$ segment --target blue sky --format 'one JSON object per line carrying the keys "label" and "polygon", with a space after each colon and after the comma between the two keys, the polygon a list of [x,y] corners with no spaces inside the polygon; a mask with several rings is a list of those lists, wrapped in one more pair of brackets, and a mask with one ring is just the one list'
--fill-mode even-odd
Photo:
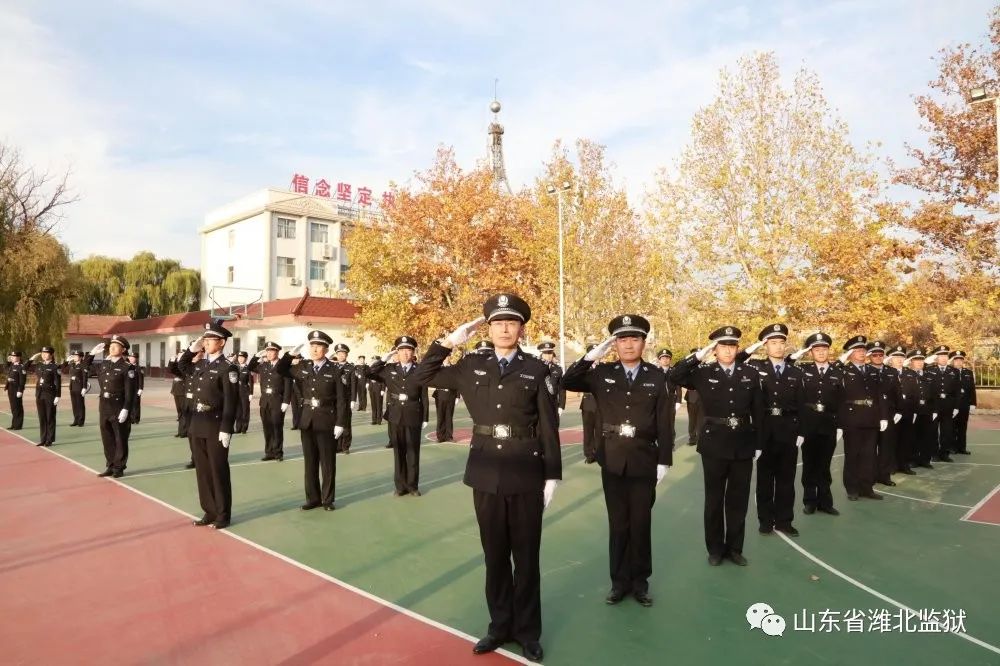
{"label": "blue sky", "polygon": [[199,266],[197,231],[206,211],[264,186],[286,187],[294,171],[382,191],[390,180],[403,181],[429,164],[439,143],[454,146],[460,161],[468,166],[485,157],[494,77],[498,78],[509,173],[514,186],[532,181],[555,139],[591,138],[606,145],[618,178],[638,206],[659,167],[670,166],[687,141],[692,113],[713,99],[719,69],[756,50],[775,50],[788,78],[802,65],[817,72],[832,105],[849,124],[856,144],[881,140],[881,153],[905,164],[904,144],[923,141],[911,99],[936,74],[931,56],[946,45],[979,40],[986,31],[991,2],[971,0],[784,2],[615,2],[481,3],[458,1],[342,3],[307,0],[282,3],[172,0],[120,2],[0,1],[0,137],[20,147],[25,157],[41,169],[72,171],[71,182],[81,199],[69,211],[58,232],[78,259],[97,252],[126,257],[144,248]]}

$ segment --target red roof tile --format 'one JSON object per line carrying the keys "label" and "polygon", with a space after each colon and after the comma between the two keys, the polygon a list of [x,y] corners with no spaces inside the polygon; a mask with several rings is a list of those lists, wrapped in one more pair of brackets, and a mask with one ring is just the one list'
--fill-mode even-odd
{"label": "red roof tile", "polygon": [[118,323],[130,320],[128,316],[122,315],[105,315],[75,314],[70,316],[67,326],[66,336],[102,336],[109,328]]}

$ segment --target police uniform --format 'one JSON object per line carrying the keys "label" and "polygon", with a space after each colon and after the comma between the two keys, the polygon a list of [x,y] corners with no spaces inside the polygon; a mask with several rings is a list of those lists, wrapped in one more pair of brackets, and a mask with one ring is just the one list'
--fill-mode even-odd
{"label": "police uniform", "polygon": [[141,399],[144,389],[144,370],[139,362],[138,356],[138,352],[131,352],[129,355],[129,361],[135,370],[136,388],[136,396],[129,416],[132,424],[138,424],[141,419]]}
{"label": "police uniform", "polygon": [[[821,365],[815,362],[796,366],[802,371],[803,399],[800,411],[801,431],[804,441],[801,448],[802,458],[801,484],[803,489],[803,513],[809,515],[817,511],[831,515],[839,515],[839,511],[833,506],[831,464],[833,454],[836,448],[837,413],[842,397],[843,385],[839,367],[830,362]],[[808,337],[804,344],[805,349],[832,346],[832,339],[827,333],[819,332]]]}
{"label": "police uniform", "polygon": [[68,362],[63,366],[68,377],[68,388],[70,392],[71,405],[73,414],[73,422],[69,427],[83,427],[85,423],[86,410],[84,397],[89,387],[88,371],[83,364],[83,352],[75,352],[73,360]]}
{"label": "police uniform", "polygon": [[[595,364],[584,357],[569,367],[564,377],[566,389],[592,394],[601,417],[602,436],[595,456],[601,467],[603,488],[608,516],[611,590],[605,601],[610,604],[618,603],[627,594],[632,593],[643,606],[650,606],[652,601],[648,594],[648,579],[652,572],[651,537],[651,511],[656,498],[655,489],[659,465],[672,466],[674,393],[662,369],[641,359],[630,369],[620,361]],[[611,320],[607,328],[614,337],[647,337],[650,327],[648,319],[637,315],[622,315]]]}
{"label": "police uniform", "polygon": [[[959,376],[959,384],[958,413],[954,420],[954,452],[959,454],[968,455],[967,438],[968,423],[971,411],[977,404],[975,375],[971,369],[967,367],[955,368]],[[956,350],[950,354],[950,359],[967,359],[964,351]]]}
{"label": "police uniform", "polygon": [[356,387],[355,399],[357,406],[357,411],[362,412],[367,411],[368,389],[368,383],[366,378],[367,370],[367,363],[355,363],[354,368],[355,381]]}
{"label": "police uniform", "polygon": [[[877,371],[880,381],[881,397],[885,404],[885,412],[888,418],[885,430],[879,432],[877,444],[875,481],[889,487],[897,485],[890,477],[897,469],[897,451],[902,415],[900,411],[901,391],[901,377],[899,371],[887,364],[878,364],[874,360],[868,369]],[[868,344],[869,357],[882,351],[885,359],[894,356],[905,356],[905,349],[896,346],[889,354],[884,343],[876,340]]]}
{"label": "police uniform", "polygon": [[[938,412],[938,417],[936,421],[937,445],[937,459],[943,462],[951,462],[950,453],[954,447],[954,421],[959,402],[960,377],[957,369],[949,365],[941,366],[935,362],[926,366],[925,371],[930,377],[936,397]],[[932,355],[936,358],[940,355],[948,355],[951,351],[948,346],[942,345],[934,349]]]}
{"label": "police uniform", "polygon": [[303,396],[299,384],[293,380],[292,384],[293,390],[293,398],[291,406],[292,416],[292,423],[291,430],[299,430],[301,422],[303,407]]}
{"label": "police uniform", "polygon": [[[136,397],[136,375],[134,367],[129,364],[124,355],[129,347],[128,341],[122,336],[114,335],[104,343],[106,351],[112,343],[117,343],[122,349],[122,355],[112,359],[105,350],[105,355],[96,372],[99,389],[99,425],[106,464],[106,469],[98,475],[103,477],[112,476],[116,478],[123,476],[129,453],[129,441],[131,426],[129,415]],[[90,370],[94,357],[88,353],[84,359],[84,365]]]}
{"label": "police uniform", "polygon": [[[307,511],[321,506],[328,511],[334,511],[336,467],[336,428],[343,428],[347,420],[349,379],[336,364],[326,359],[325,355],[316,361],[304,357],[296,365],[292,364],[293,357],[286,352],[276,363],[276,373],[292,380],[303,396],[301,420],[299,424],[304,460],[304,479],[306,502],[301,508]],[[333,340],[324,331],[314,330],[308,334],[309,344],[322,346],[328,349]]]}
{"label": "police uniform", "polygon": [[[702,458],[705,488],[704,530],[710,565],[717,566],[725,556],[742,566],[747,563],[742,554],[745,532],[745,523],[755,451],[762,450],[765,433],[763,426],[764,404],[759,373],[755,368],[735,361],[728,369],[717,363],[700,363],[695,354],[690,354],[671,369],[670,378],[678,385],[698,391],[704,411],[697,449]],[[737,345],[742,332],[732,325],[715,330],[709,337],[710,341],[720,344]]]}
{"label": "police uniform", "polygon": [[[592,393],[582,392],[580,406],[581,412],[583,435],[583,441],[582,446],[585,464],[591,464],[597,461],[597,450],[601,437],[601,426],[597,403]],[[597,346],[593,344],[588,344],[585,351],[589,352]]]}
{"label": "police uniform", "polygon": [[[283,429],[285,414],[293,399],[292,381],[289,377],[280,375],[277,371],[278,360],[272,362],[254,355],[248,365],[250,372],[257,373],[260,389],[259,408],[265,443],[264,455],[262,461],[283,461]],[[264,351],[272,350],[281,353],[281,346],[271,340],[265,344]]]}
{"label": "police uniform", "polygon": [[[192,396],[191,416],[188,430],[193,450],[200,505],[204,513],[201,519],[194,521],[195,526],[209,525],[217,529],[226,528],[231,522],[232,498],[229,459],[229,446],[221,441],[220,434],[232,435],[239,402],[239,369],[221,350],[211,359],[206,351],[202,360],[194,362],[195,352],[188,348],[178,362],[181,372],[191,376]],[[204,338],[213,338],[225,341],[232,335],[219,321],[205,323]]]}
{"label": "police uniform", "polygon": [[167,364],[167,370],[173,375],[170,389],[170,393],[174,401],[177,424],[177,432],[174,437],[181,438],[187,438],[188,420],[189,416],[187,406],[187,379],[180,371],[177,365],[177,358],[172,358]]}
{"label": "police uniform", "polygon": [[[419,496],[419,468],[421,428],[429,419],[429,399],[427,386],[420,383],[415,379],[416,361],[405,367],[398,363],[388,363],[377,361],[368,368],[368,376],[376,378],[385,385],[386,395],[385,418],[388,422],[389,442],[394,451],[394,479],[396,495],[412,494]],[[394,349],[408,348],[415,350],[417,342],[413,337],[403,335],[395,340]]]}
{"label": "police uniform", "polygon": [[[335,357],[330,360],[340,369],[343,378],[347,380],[347,415],[344,430],[337,442],[337,451],[348,455],[353,439],[352,427],[353,411],[352,403],[356,400],[358,383],[356,366],[348,361],[338,362]],[[350,349],[346,344],[338,343],[334,348],[335,353],[342,352],[349,355]]]}
{"label": "police uniform", "polygon": [[[702,426],[701,421],[702,412],[701,405],[697,390],[687,388],[684,392],[684,400],[686,403],[686,410],[688,418],[688,446],[697,446],[697,438]],[[698,348],[690,349],[690,353],[698,352]]]}
{"label": "police uniform", "polygon": [[[544,499],[543,492],[546,481],[561,479],[562,467],[555,396],[557,390],[543,362],[517,348],[501,359],[485,351],[466,355],[453,366],[441,367],[451,350],[435,341],[416,370],[415,382],[459,391],[474,422],[464,483],[472,488],[474,505],[486,564],[486,597],[491,619],[488,634],[474,647],[475,654],[494,650],[508,640],[519,641],[531,659],[541,659],[541,614],[539,557]],[[500,294],[487,300],[482,311],[487,321],[507,319],[528,323],[531,312],[527,303],[513,294]]]}
{"label": "police uniform", "polygon": [[[859,496],[875,499],[883,498],[872,489],[875,480],[877,445],[881,422],[887,421],[886,401],[882,398],[880,373],[874,369],[848,361],[841,367],[841,382],[843,390],[838,410],[838,425],[843,432],[844,446],[844,458],[843,481],[849,500],[857,500]],[[865,349],[868,343],[867,336],[859,335],[848,340],[844,345],[844,351],[851,351],[858,348]]]}
{"label": "police uniform", "polygon": [[[904,368],[901,378],[901,400],[905,416],[901,423],[903,427],[900,434],[901,449],[899,454],[904,473],[913,474],[912,466],[931,468],[931,457],[936,453],[937,443],[935,424],[937,417],[938,403],[931,376],[923,369],[918,371],[911,368]],[[920,349],[913,349],[907,355],[907,360],[925,360],[925,352]]]}
{"label": "police uniform", "polygon": [[[798,446],[803,441],[801,416],[806,406],[803,371],[791,363],[789,359],[751,359],[744,350],[737,355],[736,362],[744,362],[757,370],[763,392],[765,414],[762,423],[764,432],[762,453],[757,462],[756,499],[760,534],[771,534],[775,529],[791,536],[798,536],[798,531],[792,524],[794,516],[795,480],[798,458]],[[782,322],[765,326],[758,336],[758,341],[765,342],[770,339],[787,340],[788,328]]]}
{"label": "police uniform", "polygon": [[[370,375],[368,365],[363,367],[370,399],[371,409],[371,425],[381,425],[383,421],[383,400],[385,392],[385,386],[377,378]],[[374,356],[372,361],[377,362],[381,360],[379,356]]]}
{"label": "police uniform", "polygon": [[454,441],[454,414],[458,395],[456,390],[445,388],[438,388],[433,391],[431,395],[435,402],[436,424],[436,440],[439,442],[449,442]]}
{"label": "police uniform", "polygon": [[23,404],[23,395],[26,387],[27,373],[25,366],[21,363],[22,353],[14,350],[11,355],[12,360],[7,362],[5,369],[5,386],[11,410],[12,419],[8,430],[22,430],[24,413]]}
{"label": "police uniform", "polygon": [[488,355],[494,353],[495,347],[492,341],[483,339],[479,341],[474,347],[473,350],[474,353],[482,353]]}
{"label": "police uniform", "polygon": [[[904,360],[904,364],[900,369],[890,368],[890,372],[897,372],[899,385],[896,406],[896,413],[900,414],[901,418],[897,426],[895,466],[892,472],[914,475],[912,468],[915,436],[914,423],[916,416],[916,405],[917,399],[913,392],[917,374],[905,364],[909,362]],[[909,358],[909,353],[902,345],[891,348],[890,356],[902,355],[905,360]]]}
{"label": "police uniform", "polygon": [[680,407],[682,401],[681,397],[682,389],[669,380],[670,365],[664,366],[658,363],[663,359],[673,359],[672,352],[670,349],[664,348],[657,351],[657,368],[667,376],[667,386],[673,406],[672,412],[669,417],[671,432],[671,447],[676,450],[676,414]]}
{"label": "police uniform", "polygon": [[557,388],[557,407],[561,410],[565,410],[566,400],[566,390],[562,384],[562,379],[564,372],[562,366],[554,360],[555,349],[556,345],[551,341],[541,342],[536,349],[542,354],[553,354],[553,361],[542,359],[549,369],[554,383]]}
{"label": "police uniform", "polygon": [[[38,446],[50,447],[55,441],[56,435],[56,406],[61,395],[61,376],[60,367],[51,357],[48,362],[33,362],[29,360],[28,369],[34,371],[36,375],[36,405],[38,412],[40,436]],[[43,346],[40,351],[54,354],[54,349],[49,346]]]}

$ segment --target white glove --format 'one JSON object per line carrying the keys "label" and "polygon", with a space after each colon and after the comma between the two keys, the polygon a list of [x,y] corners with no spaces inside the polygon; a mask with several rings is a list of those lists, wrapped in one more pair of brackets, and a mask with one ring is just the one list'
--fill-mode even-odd
{"label": "white glove", "polygon": [[357,402],[355,401],[351,401],[350,404],[350,408],[352,411],[357,409]]}
{"label": "white glove", "polygon": [[917,415],[915,414],[914,414],[912,419],[912,423],[915,423],[917,419]]}
{"label": "white glove", "polygon": [[289,406],[289,403],[282,403],[280,407],[281,413],[285,413]]}
{"label": "white glove", "polygon": [[104,343],[99,343],[91,350],[90,355],[95,356],[100,353],[103,353],[104,349]]}
{"label": "white glove", "polygon": [[762,450],[755,450],[755,452],[753,460],[755,462],[759,459],[762,454]]}
{"label": "white glove", "polygon": [[840,355],[838,358],[841,363],[842,364],[846,364],[849,356],[852,354],[853,350],[849,350]]}
{"label": "white glove", "polygon": [[714,350],[717,345],[716,341],[710,343],[701,349],[696,353],[696,357],[700,362],[704,362]]}
{"label": "white glove", "polygon": [[834,441],[841,441],[843,437],[843,430],[841,429],[837,429],[836,432],[836,440]]}
{"label": "white glove", "polygon": [[585,354],[584,360],[592,362],[598,361],[606,355],[612,346],[615,340],[615,336],[609,336],[593,349]]}
{"label": "white glove", "polygon": [[474,320],[461,325],[448,335],[446,339],[453,347],[464,345],[479,326],[485,321],[485,317],[481,316]]}
{"label": "white glove", "polygon": [[564,411],[563,408],[559,407],[561,408],[557,408],[558,415],[562,415],[563,411]]}
{"label": "white glove", "polygon": [[60,398],[58,396],[53,398],[53,406],[57,406],[59,402]]}
{"label": "white glove", "polygon": [[552,479],[549,480],[546,480],[543,491],[543,510],[548,507],[552,500],[559,481]]}
{"label": "white glove", "polygon": [[23,394],[21,392],[17,392],[16,395],[17,398],[21,398]]}
{"label": "white glove", "polygon": [[804,442],[804,436],[799,435],[796,439],[795,443],[796,447],[801,448]]}
{"label": "white glove", "polygon": [[196,354],[204,349],[204,337],[200,336],[189,345],[189,351]]}
{"label": "white glove", "polygon": [[658,464],[656,470],[656,485],[659,485],[666,477],[668,473],[669,466],[661,464]]}
{"label": "white glove", "polygon": [[304,346],[304,343],[298,345],[292,349],[289,353],[293,356],[297,356],[301,354],[301,352],[305,345]]}
{"label": "white glove", "polygon": [[893,422],[894,424],[898,424],[902,418],[902,414],[896,413],[893,417]]}
{"label": "white glove", "polygon": [[975,413],[976,409],[976,405],[971,405],[969,409],[970,413]]}
{"label": "white glove", "polygon": [[80,390],[82,391],[80,392],[81,396],[85,396],[87,392],[87,389],[85,388]]}
{"label": "white glove", "polygon": [[427,428],[428,424],[428,422],[423,422],[421,428],[422,430]]}
{"label": "white glove", "polygon": [[345,429],[341,426],[335,426],[334,429],[333,434],[334,432],[335,439],[339,439],[342,435]]}
{"label": "white glove", "polygon": [[126,421],[128,417],[128,413],[129,413],[127,409],[120,410],[117,420],[121,425]]}
{"label": "white glove", "polygon": [[883,432],[887,430],[888,424],[888,420],[880,420],[879,422],[879,426],[880,432]]}
{"label": "white glove", "polygon": [[958,409],[953,409],[953,418],[956,417],[959,411]]}
{"label": "white glove", "polygon": [[266,349],[262,350],[261,350],[254,355],[258,358],[264,358],[266,354],[267,350]]}
{"label": "white glove", "polygon": [[224,448],[228,448],[230,444],[232,435],[231,433],[219,432],[219,440],[221,444],[222,444]]}
{"label": "white glove", "polygon": [[936,413],[932,413],[932,421],[935,421],[937,418],[938,414]]}
{"label": "white glove", "polygon": [[804,348],[797,351],[791,355],[791,358],[796,361],[800,360],[809,350],[809,348]]}
{"label": "white glove", "polygon": [[140,396],[142,395],[143,391],[143,389],[138,389],[137,391],[137,395]]}
{"label": "white glove", "polygon": [[679,412],[681,408],[682,404],[683,403],[677,402],[679,403],[675,403],[675,412]]}
{"label": "white glove", "polygon": [[763,346],[764,342],[763,341],[759,341],[744,349],[744,352],[750,356]]}
{"label": "white glove", "polygon": [[380,395],[384,397],[386,393],[384,390],[382,391],[380,391]]}
{"label": "white glove", "polygon": [[34,361],[38,359],[42,353],[38,352],[34,354],[29,358],[30,361]]}

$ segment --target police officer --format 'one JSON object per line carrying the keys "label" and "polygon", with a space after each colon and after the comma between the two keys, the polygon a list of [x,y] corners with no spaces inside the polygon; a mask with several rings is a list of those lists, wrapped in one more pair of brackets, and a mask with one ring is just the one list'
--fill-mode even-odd
{"label": "police officer", "polygon": [[[697,446],[697,438],[701,428],[701,422],[702,412],[700,400],[697,391],[692,389],[686,389],[684,392],[684,400],[686,404],[686,409],[688,417],[688,446]],[[695,353],[700,350],[693,348],[688,353]]]}
{"label": "police officer", "polygon": [[676,448],[676,413],[680,410],[682,402],[681,397],[682,389],[669,380],[669,372],[672,365],[672,350],[663,348],[657,351],[656,359],[658,368],[668,377],[667,386],[670,393],[670,398],[674,406],[670,418],[671,429],[672,433],[671,444],[671,448]]}
{"label": "police officer", "polygon": [[429,399],[427,386],[416,382],[414,360],[417,341],[410,336],[404,335],[395,340],[394,349],[385,362],[378,361],[369,366],[368,377],[375,377],[385,385],[386,395],[385,418],[388,422],[389,442],[394,451],[394,479],[396,496],[409,495],[420,496],[419,483],[419,466],[421,430],[429,424]]}
{"label": "police officer", "polygon": [[277,373],[292,380],[303,397],[302,415],[299,427],[305,464],[304,479],[306,502],[300,509],[307,511],[321,506],[327,511],[335,511],[336,440],[342,435],[348,416],[348,387],[351,379],[342,373],[341,368],[325,357],[333,339],[323,331],[313,330],[308,334],[309,358],[292,363],[304,345],[297,346],[291,354],[285,353],[276,364]]}
{"label": "police officer", "polygon": [[132,424],[139,424],[141,417],[141,399],[144,389],[144,371],[142,367],[139,363],[139,358],[138,351],[130,350],[128,356],[128,360],[135,370],[136,386],[136,396],[130,414],[130,419]]}
{"label": "police officer", "polygon": [[897,426],[898,432],[896,440],[896,458],[893,472],[914,475],[912,468],[913,461],[914,439],[913,424],[915,420],[917,399],[913,392],[913,377],[918,376],[909,366],[909,353],[903,345],[896,345],[889,352],[889,363],[891,370],[897,372],[899,384],[896,412],[900,414],[901,418]]}
{"label": "police officer", "polygon": [[[602,436],[601,429],[601,424],[598,412],[598,406],[593,394],[584,391],[581,395],[580,407],[581,411],[583,434],[583,450],[585,464],[591,464],[597,461],[597,448]],[[587,344],[586,354],[597,348],[597,344]]]}
{"label": "police officer", "polygon": [[291,406],[292,416],[292,425],[291,430],[299,430],[303,408],[303,397],[299,384],[293,380],[292,384],[293,388],[293,398]]}
{"label": "police officer", "polygon": [[965,455],[970,455],[967,445],[967,431],[970,414],[975,412],[977,404],[975,377],[973,371],[965,366],[966,360],[965,351],[957,350],[950,354],[951,365],[957,370],[959,377],[959,387],[958,412],[954,420],[954,453]]}
{"label": "police officer", "polygon": [[881,500],[882,496],[874,491],[878,432],[887,430],[888,424],[886,401],[882,398],[880,373],[867,367],[864,362],[868,340],[863,334],[848,339],[843,348],[845,353],[840,357],[843,392],[838,409],[838,425],[843,432],[844,446],[844,462],[843,481],[849,500],[855,501],[860,497]]}
{"label": "police officer", "polygon": [[[472,488],[474,505],[486,564],[486,597],[491,619],[488,632],[473,648],[474,655],[494,651],[510,640],[519,642],[528,660],[542,660],[539,550],[541,545],[542,513],[551,500],[562,473],[556,401],[557,389],[544,363],[520,349],[518,342],[532,313],[528,304],[516,295],[506,293],[493,296],[484,303],[483,317],[459,327],[442,342],[432,344],[416,372],[416,383],[459,390],[474,422],[464,482]],[[442,363],[453,348],[462,346],[485,319],[495,351],[470,354],[453,366],[442,369]]]}
{"label": "police officer", "polygon": [[[210,526],[215,529],[223,529],[229,526],[231,519],[232,497],[229,460],[229,450],[239,403],[239,368],[224,355],[224,346],[232,333],[224,327],[220,319],[206,323],[201,336],[190,345],[178,362],[181,371],[192,377],[193,401],[189,431],[193,449],[198,491],[203,517],[192,522],[194,526]],[[200,351],[204,357],[196,365],[194,358]]]}
{"label": "police officer", "polygon": [[[880,388],[888,420],[887,428],[878,434],[877,445],[875,481],[889,487],[897,485],[890,477],[896,469],[897,450],[899,434],[899,424],[902,418],[900,410],[901,392],[901,378],[898,371],[885,365],[886,353],[886,346],[883,341],[876,340],[869,343],[867,347],[867,355],[870,362],[868,370],[877,372],[880,379]],[[905,353],[897,350],[896,354]]]}
{"label": "police officer", "polygon": [[235,360],[239,375],[239,380],[237,384],[238,392],[238,404],[236,418],[234,425],[234,434],[245,434],[248,430],[251,413],[251,401],[254,391],[254,376],[248,360],[250,355],[245,351],[240,351],[231,361]]}
{"label": "police officer", "polygon": [[54,348],[47,346],[43,346],[40,351],[31,357],[26,368],[35,372],[36,376],[36,405],[38,412],[40,435],[37,446],[49,447],[55,442],[56,434],[56,409],[61,396],[61,377],[60,366],[54,362]]}
{"label": "police officer", "polygon": [[537,348],[540,353],[541,360],[546,364],[552,375],[554,384],[558,389],[557,402],[558,414],[561,415],[565,409],[566,401],[566,390],[562,387],[563,367],[555,360],[555,343],[551,341],[540,342]]}
{"label": "police officer", "polygon": [[[726,557],[739,566],[746,566],[748,560],[742,555],[753,462],[761,455],[765,433],[763,426],[764,404],[759,374],[755,368],[735,361],[741,332],[736,326],[724,326],[710,333],[708,346],[682,359],[672,370],[670,377],[677,385],[698,391],[704,409],[703,424],[698,437],[697,451],[701,454],[705,485],[704,529],[709,565],[718,567]],[[714,351],[717,363],[704,363]]]}
{"label": "police officer", "polygon": [[837,420],[837,409],[842,399],[843,386],[839,368],[830,363],[829,355],[832,338],[826,333],[818,332],[806,338],[803,348],[791,356],[792,362],[797,362],[806,353],[810,354],[813,363],[798,366],[802,372],[803,392],[803,401],[800,413],[801,431],[804,440],[801,446],[802,460],[803,513],[809,515],[819,512],[835,516],[840,512],[833,506],[831,464],[838,437]]}
{"label": "police officer", "polygon": [[126,338],[115,334],[106,342],[99,343],[83,360],[89,372],[97,353],[105,354],[96,372],[100,392],[99,403],[99,425],[106,464],[106,469],[97,476],[121,478],[127,465],[131,424],[129,417],[136,395],[136,373],[134,367],[129,364],[124,355],[130,346]]}
{"label": "police officer", "polygon": [[[383,400],[385,393],[385,386],[376,378],[371,376],[368,370],[368,366],[363,366],[364,369],[371,407],[371,425],[381,425],[383,420]],[[373,362],[381,362],[381,357],[377,355],[373,357]]]}
{"label": "police officer", "polygon": [[353,440],[352,431],[352,423],[353,413],[357,406],[357,395],[358,387],[357,370],[355,366],[347,360],[350,349],[346,344],[338,343],[334,348],[335,357],[333,362],[340,370],[347,383],[348,412],[343,434],[337,440],[337,451],[348,455]]}
{"label": "police officer", "polygon": [[901,377],[901,399],[911,406],[906,410],[913,414],[900,436],[905,448],[910,450],[910,455],[902,455],[907,464],[902,473],[914,475],[913,466],[932,469],[931,458],[937,451],[936,421],[938,417],[937,406],[938,402],[931,377],[925,370],[925,352],[921,349],[913,349],[907,354],[908,367]]}
{"label": "police officer", "polygon": [[21,361],[22,355],[20,351],[13,351],[8,357],[5,369],[5,387],[10,405],[12,418],[11,423],[8,429],[13,431],[22,429],[24,413],[23,404],[23,394],[26,388],[27,372]]}
{"label": "police officer", "polygon": [[[457,398],[457,392],[447,388],[436,388],[431,395],[435,402],[436,422],[436,441],[440,443],[454,441],[453,424],[454,414]],[[450,357],[444,360],[444,367],[451,365]]]}
{"label": "police officer", "polygon": [[85,395],[89,387],[88,374],[83,364],[84,353],[80,350],[72,353],[72,358],[64,365],[64,369],[69,379],[69,387],[73,417],[73,422],[69,427],[83,427],[85,423]]}
{"label": "police officer", "polygon": [[944,344],[935,348],[932,353],[932,363],[926,367],[925,372],[931,379],[936,397],[936,405],[938,414],[937,423],[937,436],[938,442],[936,459],[942,462],[953,462],[949,455],[954,447],[954,420],[959,411],[959,400],[960,378],[957,369],[948,365],[950,348]]}
{"label": "police officer", "polygon": [[261,421],[264,434],[265,449],[262,461],[283,461],[283,427],[285,415],[293,398],[292,379],[278,374],[276,367],[281,346],[272,341],[266,343],[264,349],[252,358],[248,365],[250,372],[256,372],[259,378],[260,392],[259,404]]}
{"label": "police officer", "polygon": [[[189,442],[190,460],[185,466],[186,469],[195,469],[195,451],[194,438],[189,434],[191,418],[194,408],[194,371],[204,356],[204,351],[199,351],[194,356],[186,374],[181,370],[179,363],[182,353],[168,363],[168,370],[175,375],[175,381],[171,389],[172,394],[177,387],[176,378],[180,378],[180,389],[182,397],[180,411],[178,415],[178,436],[186,438]],[[175,406],[178,401],[175,395]]]}
{"label": "police officer", "polygon": [[[613,606],[630,593],[645,608],[654,602],[648,592],[648,579],[652,572],[651,539],[651,511],[656,498],[655,488],[666,476],[672,461],[675,394],[663,369],[641,360],[650,326],[646,318],[638,315],[621,315],[611,320],[607,327],[611,336],[568,369],[564,378],[566,389],[591,393],[598,405],[603,436],[597,450],[608,517],[611,589],[604,601]],[[595,364],[613,346],[618,357],[618,362]]]}
{"label": "police officer", "polygon": [[186,391],[186,379],[179,371],[177,364],[181,354],[177,354],[177,356],[168,361],[167,368],[168,372],[173,376],[170,389],[170,393],[174,401],[176,415],[176,419],[178,424],[176,438],[187,438],[187,423],[188,419]]}
{"label": "police officer", "polygon": [[366,376],[367,372],[366,356],[358,356],[354,371],[355,377],[356,391],[354,399],[357,404],[356,411],[363,412],[367,410],[368,389]]}

